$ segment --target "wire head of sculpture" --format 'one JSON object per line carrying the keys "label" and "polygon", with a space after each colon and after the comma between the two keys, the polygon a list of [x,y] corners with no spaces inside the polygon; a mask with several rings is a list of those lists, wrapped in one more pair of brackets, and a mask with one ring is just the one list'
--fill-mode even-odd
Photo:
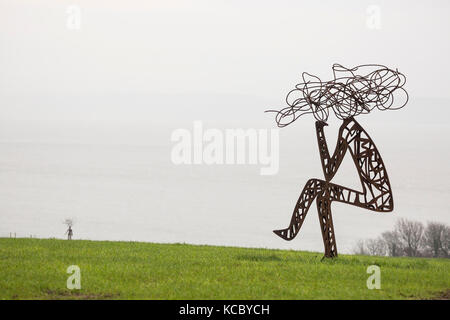
{"label": "wire head of sculpture", "polygon": [[317,120],[327,122],[331,108],[337,118],[342,120],[362,114],[367,114],[376,108],[380,110],[394,110],[402,108],[408,101],[408,94],[403,87],[406,82],[406,77],[397,70],[391,69],[383,65],[369,64],[348,68],[335,63],[332,68],[334,79],[324,82],[318,77],[303,71],[302,77],[303,81],[287,94],[286,99],[288,106],[279,110],[268,110],[268,112],[276,112],[275,119],[278,127],[284,127],[290,124],[303,115],[312,113]]}

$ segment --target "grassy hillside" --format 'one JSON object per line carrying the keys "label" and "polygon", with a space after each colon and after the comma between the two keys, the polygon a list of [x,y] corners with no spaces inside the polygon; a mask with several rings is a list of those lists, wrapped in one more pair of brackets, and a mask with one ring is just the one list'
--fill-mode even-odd
{"label": "grassy hillside", "polygon": [[[38,239],[4,239],[0,240],[0,299],[208,299],[398,299],[443,297],[450,289],[450,261],[442,259],[396,258],[341,255],[338,259],[321,261],[322,254],[309,252],[188,245],[182,244],[157,244],[149,243]],[[67,275],[66,270],[69,265],[78,265],[81,270],[81,289],[70,290],[66,288]],[[365,271],[369,265],[378,265],[381,269],[381,290],[368,290],[366,284],[369,275]]]}

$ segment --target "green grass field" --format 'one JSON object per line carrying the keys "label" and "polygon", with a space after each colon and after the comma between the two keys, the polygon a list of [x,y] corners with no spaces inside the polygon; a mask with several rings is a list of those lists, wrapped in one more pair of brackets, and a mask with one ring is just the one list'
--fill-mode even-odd
{"label": "green grass field", "polygon": [[[364,256],[340,255],[337,259],[321,261],[322,253],[278,250],[188,245],[184,244],[155,244],[151,243],[39,239],[13,239],[1,238],[0,243],[0,299],[414,299],[447,298],[450,290],[450,260],[440,259],[374,257]],[[381,290],[369,290],[365,284],[370,275],[365,272],[369,265],[378,265],[381,269]],[[66,281],[69,276],[66,272],[68,265],[78,265],[81,270],[81,289],[67,290]]]}

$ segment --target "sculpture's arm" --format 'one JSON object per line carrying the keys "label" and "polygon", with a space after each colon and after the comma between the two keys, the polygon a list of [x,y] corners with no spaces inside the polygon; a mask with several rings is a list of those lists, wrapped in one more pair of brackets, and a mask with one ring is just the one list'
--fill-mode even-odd
{"label": "sculpture's arm", "polygon": [[332,156],[330,157],[326,140],[324,133],[323,127],[327,125],[324,121],[316,121],[316,131],[320,157],[321,159],[322,167],[326,181],[330,181],[336,173],[343,159],[348,147],[346,139],[343,136],[344,123],[339,130],[339,134],[336,147]]}

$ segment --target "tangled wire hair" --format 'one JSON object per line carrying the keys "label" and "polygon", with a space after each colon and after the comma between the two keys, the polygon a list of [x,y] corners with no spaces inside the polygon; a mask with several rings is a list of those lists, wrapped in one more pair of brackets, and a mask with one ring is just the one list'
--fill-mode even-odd
{"label": "tangled wire hair", "polygon": [[317,76],[304,72],[302,76],[303,82],[298,84],[287,94],[286,99],[288,106],[280,110],[270,110],[266,112],[276,112],[275,119],[278,127],[284,127],[292,123],[302,115],[312,113],[317,120],[327,121],[331,107],[338,119],[344,119],[371,112],[375,107],[380,110],[394,110],[402,108],[408,101],[408,94],[403,87],[407,78],[397,70],[393,70],[382,65],[370,64],[347,68],[335,63],[332,68],[334,79],[323,83]]}

